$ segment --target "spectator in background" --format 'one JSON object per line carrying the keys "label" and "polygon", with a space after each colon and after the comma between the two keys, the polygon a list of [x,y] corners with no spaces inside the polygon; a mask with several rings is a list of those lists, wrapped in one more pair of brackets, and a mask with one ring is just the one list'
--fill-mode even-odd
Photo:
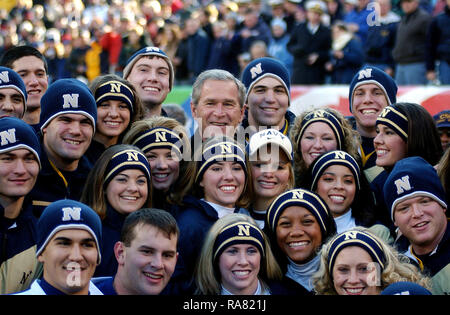
{"label": "spectator in background", "polygon": [[342,2],[338,0],[328,0],[327,2],[326,0],[327,12],[328,16],[329,14],[330,20],[330,25],[332,25],[337,21],[342,21],[344,16],[344,7]]}
{"label": "spectator in background", "polygon": [[[355,5],[353,9],[344,16],[344,22],[347,23],[348,29],[359,37],[363,45],[364,45],[366,41],[367,33],[369,27],[368,18],[369,15],[372,11],[367,8],[367,6],[370,0],[357,0]],[[349,3],[354,3],[354,0]]]}
{"label": "spectator in background", "polygon": [[425,60],[425,54],[428,28],[431,21],[431,16],[419,7],[419,0],[401,0],[401,5],[402,9],[405,14],[398,25],[395,44],[392,53],[396,63],[395,80],[398,85],[406,85],[427,84]]}
{"label": "spectator in background", "polygon": [[444,110],[433,116],[434,119],[437,127],[441,142],[443,150],[446,151],[450,146],[450,110]]}
{"label": "spectator in background", "polygon": [[86,83],[87,83],[87,78],[86,69],[87,71],[86,62],[86,54],[90,47],[89,45],[90,35],[88,31],[82,31],[77,37],[73,38],[72,43],[72,50],[70,54],[68,62],[66,64],[71,74],[71,78],[76,78]]}
{"label": "spectator in background", "polygon": [[186,114],[181,106],[177,104],[171,104],[163,104],[163,108],[167,114],[168,117],[173,118],[178,121],[181,125],[186,126],[187,119]]}
{"label": "spectator in background", "polygon": [[259,40],[255,41],[251,44],[249,51],[251,59],[253,60],[265,57],[269,57],[267,44],[263,41]]}
{"label": "spectator in background", "polygon": [[175,72],[175,85],[189,85],[189,74],[187,65],[188,59],[187,61],[188,51],[188,34],[186,29],[186,25],[183,21],[180,26],[180,40],[174,57],[172,61],[174,66]]}
{"label": "spectator in background", "polygon": [[[427,36],[426,62],[427,74],[427,80],[434,82],[438,77],[441,84],[446,85],[450,85],[450,0],[446,0],[446,5],[443,12],[432,19]],[[436,75],[435,66],[436,61],[439,61],[438,72],[438,76]]]}
{"label": "spectator in background", "polygon": [[293,31],[290,39],[287,45],[288,50],[294,56],[292,84],[323,84],[325,81],[325,71],[324,64],[328,61],[329,51],[331,47],[331,34],[330,29],[321,23],[321,16],[326,8],[321,1],[309,0],[306,6],[307,10],[307,21],[298,25]]}
{"label": "spectator in background", "polygon": [[243,26],[239,32],[240,44],[240,52],[249,52],[251,46],[256,40],[261,40],[268,45],[271,38],[270,28],[264,21],[264,20],[259,18],[258,11],[249,7],[244,11],[244,17]]}
{"label": "spectator in background", "polygon": [[211,47],[211,52],[209,58],[207,68],[210,69],[222,69],[230,72],[238,76],[239,74],[239,68],[237,58],[236,50],[233,49],[233,42],[228,31],[228,27],[226,21],[217,21],[212,24],[213,38],[214,36]]}
{"label": "spectator in background", "polygon": [[267,52],[268,52],[268,55],[281,61],[288,70],[291,78],[293,74],[293,57],[291,53],[287,49],[287,44],[290,39],[290,35],[287,31],[287,24],[283,19],[279,18],[274,18],[271,22],[272,38],[269,44]]}
{"label": "spectator in background", "polygon": [[199,74],[203,71],[207,69],[207,64],[210,53],[210,48],[211,42],[207,34],[203,30],[200,26],[200,23],[197,16],[193,13],[186,21],[187,43],[187,68],[189,72],[189,78],[192,84]]}
{"label": "spectator in background", "polygon": [[142,26],[137,25],[132,29],[130,30],[125,38],[124,38],[122,47],[120,52],[119,59],[119,65],[122,69],[125,68],[127,60],[137,51],[142,47],[147,46],[144,39],[143,34],[143,30]]}
{"label": "spectator in background", "polygon": [[284,4],[283,4],[285,12],[285,16],[284,20],[286,21],[287,25],[287,32],[291,34],[295,27],[299,24],[305,22],[305,11],[302,5],[300,5],[302,1],[303,0],[284,0]]}
{"label": "spectator in background", "polygon": [[360,39],[355,37],[353,33],[349,32],[346,24],[338,21],[332,27],[332,49],[330,52],[330,60],[325,65],[326,70],[331,73],[331,83],[336,84],[349,84],[351,81],[354,75],[362,65],[364,60],[364,54],[362,45]]}
{"label": "spectator in background", "polygon": [[390,0],[376,0],[379,10],[376,22],[369,26],[366,42],[364,46],[365,54],[365,64],[375,66],[386,72],[389,75],[394,77],[395,63],[392,56],[392,52],[395,42],[395,36],[397,27],[400,20],[399,16],[391,10],[391,4]]}

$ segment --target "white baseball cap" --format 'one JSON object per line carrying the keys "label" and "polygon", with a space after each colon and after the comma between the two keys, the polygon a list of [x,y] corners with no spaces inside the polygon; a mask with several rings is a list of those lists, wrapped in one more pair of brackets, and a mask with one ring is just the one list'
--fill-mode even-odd
{"label": "white baseball cap", "polygon": [[269,144],[274,144],[279,146],[286,154],[288,158],[292,161],[293,159],[293,151],[292,144],[289,138],[279,131],[275,129],[266,129],[261,131],[260,131],[251,136],[248,146],[248,151],[249,157],[253,156],[257,153],[260,148]]}

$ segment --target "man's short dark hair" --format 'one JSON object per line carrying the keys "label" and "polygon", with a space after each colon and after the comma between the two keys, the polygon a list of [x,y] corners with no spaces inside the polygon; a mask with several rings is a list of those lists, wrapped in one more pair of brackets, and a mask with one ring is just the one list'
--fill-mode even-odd
{"label": "man's short dark hair", "polygon": [[155,227],[162,232],[166,234],[167,238],[171,238],[174,234],[178,241],[179,229],[177,223],[175,219],[170,213],[166,211],[161,209],[151,208],[144,208],[133,212],[126,217],[121,233],[121,240],[127,248],[130,246],[132,241],[135,237],[135,227],[139,225],[149,225]]}
{"label": "man's short dark hair", "polygon": [[35,56],[43,61],[45,70],[48,75],[48,65],[46,59],[42,53],[34,47],[25,45],[23,46],[16,46],[12,47],[3,53],[0,60],[0,65],[7,67],[12,69],[13,63],[17,60],[24,57],[31,56]]}

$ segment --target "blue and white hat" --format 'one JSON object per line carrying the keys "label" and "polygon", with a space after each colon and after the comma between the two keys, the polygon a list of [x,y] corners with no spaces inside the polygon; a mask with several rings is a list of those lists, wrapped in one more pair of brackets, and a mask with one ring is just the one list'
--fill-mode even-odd
{"label": "blue and white hat", "polygon": [[405,158],[397,162],[386,180],[383,188],[383,192],[385,197],[385,202],[387,207],[390,211],[392,221],[394,221],[394,211],[397,204],[408,199],[419,196],[426,196],[431,198],[440,204],[442,207],[447,208],[445,192],[438,175],[434,167],[421,157],[415,156],[406,158]]}
{"label": "blue and white hat", "polygon": [[23,113],[25,113],[26,109],[27,96],[26,87],[24,82],[18,73],[13,70],[9,68],[0,66],[0,89],[9,88],[16,89],[22,96],[24,104],[24,109]]}
{"label": "blue and white hat", "polygon": [[360,188],[360,179],[361,173],[360,168],[357,162],[351,155],[344,151],[338,150],[334,150],[323,154],[315,161],[311,170],[312,180],[311,186],[311,190],[314,191],[320,178],[324,172],[327,168],[333,165],[341,165],[346,166],[350,170],[354,177],[358,191]]}
{"label": "blue and white hat", "polygon": [[68,199],[56,201],[45,208],[37,223],[37,248],[36,257],[38,257],[44,250],[46,246],[56,233],[63,230],[72,229],[80,229],[85,230],[91,234],[95,241],[98,251],[98,256],[97,263],[100,264],[101,260],[102,228],[101,220],[97,213],[87,205],[77,201]]}
{"label": "blue and white hat", "polygon": [[378,117],[376,121],[376,125],[382,124],[387,126],[393,130],[406,142],[408,141],[408,119],[402,109],[393,104],[385,107]]}
{"label": "blue and white hat", "polygon": [[144,154],[140,151],[136,149],[125,149],[114,154],[108,164],[105,170],[104,187],[106,188],[109,183],[116,175],[125,170],[130,169],[137,169],[143,172],[147,179],[148,185],[151,185],[151,169],[147,159]]}
{"label": "blue and white hat", "polygon": [[39,140],[33,128],[22,120],[18,118],[14,117],[4,117],[0,119],[0,153],[6,153],[15,150],[22,149],[26,149],[35,155],[40,167],[41,167],[40,160],[41,148]]}
{"label": "blue and white hat", "polygon": [[387,98],[389,103],[387,104],[390,105],[396,103],[397,86],[393,78],[386,73],[382,70],[376,67],[372,66],[365,66],[356,73],[352,80],[350,84],[349,93],[349,109],[352,113],[352,106],[354,91],[360,86],[366,84],[375,84],[383,91]]}
{"label": "blue and white hat", "polygon": [[429,290],[422,286],[416,283],[412,282],[404,281],[399,281],[401,282],[396,282],[391,284],[384,289],[380,294],[383,295],[432,295],[432,294]]}
{"label": "blue and white hat", "polygon": [[264,58],[259,58],[252,61],[247,65],[243,71],[242,77],[242,81],[246,88],[246,102],[249,93],[255,84],[263,78],[268,77],[273,77],[281,82],[286,89],[289,100],[289,105],[291,100],[290,95],[290,77],[288,69],[279,61],[276,59],[268,57],[262,57]]}
{"label": "blue and white hat", "polygon": [[170,90],[172,89],[174,80],[174,70],[173,65],[170,59],[164,51],[157,47],[152,46],[148,46],[141,49],[136,52],[128,59],[125,67],[123,71],[123,79],[127,79],[135,63],[143,56],[157,56],[163,58],[167,63],[170,71],[169,84]]}
{"label": "blue and white hat", "polygon": [[59,79],[49,86],[49,87],[42,97],[41,101],[40,126],[41,131],[56,117],[63,114],[82,114],[92,121],[94,133],[97,119],[97,106],[93,95],[86,85],[77,79]]}
{"label": "blue and white hat", "polygon": [[292,144],[289,138],[279,131],[275,129],[266,129],[253,134],[250,138],[247,148],[248,154],[251,160],[255,155],[261,147],[267,146],[271,144],[279,146],[290,160],[292,163],[293,159],[293,151]]}
{"label": "blue and white hat", "polygon": [[291,189],[278,196],[271,204],[268,209],[266,215],[266,224],[269,229],[270,227],[271,232],[275,233],[278,221],[285,209],[293,206],[302,207],[311,212],[319,224],[323,240],[334,233],[336,229],[336,225],[328,207],[321,197],[313,192],[303,189]]}

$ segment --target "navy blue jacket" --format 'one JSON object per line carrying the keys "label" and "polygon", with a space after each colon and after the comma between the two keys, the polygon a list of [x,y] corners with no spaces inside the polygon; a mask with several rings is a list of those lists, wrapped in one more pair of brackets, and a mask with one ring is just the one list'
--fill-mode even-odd
{"label": "navy blue jacket", "polygon": [[38,176],[35,186],[29,194],[32,201],[34,214],[38,217],[40,216],[46,206],[55,201],[63,199],[70,199],[79,201],[88,175],[92,167],[92,165],[84,155],[80,160],[77,169],[71,172],[59,171],[61,170],[56,171],[51,164],[44,150],[43,149],[40,157],[42,168]]}
{"label": "navy blue jacket", "polygon": [[126,216],[118,212],[108,205],[106,216],[102,222],[102,236],[101,253],[102,257],[100,265],[96,269],[94,277],[114,276],[117,270],[118,264],[114,252],[114,246],[116,242],[120,240],[121,232]]}
{"label": "navy blue jacket", "polygon": [[366,41],[364,45],[365,51],[365,63],[376,64],[385,64],[394,69],[395,65],[392,55],[392,50],[394,46],[395,42],[396,31],[398,24],[398,22],[394,23],[390,23],[370,26],[368,30],[367,37]]}
{"label": "navy blue jacket", "polygon": [[436,60],[443,60],[450,64],[450,10],[449,6],[446,6],[444,12],[434,17],[432,21],[428,30],[427,41],[426,58],[426,62],[427,70],[434,70]]}

